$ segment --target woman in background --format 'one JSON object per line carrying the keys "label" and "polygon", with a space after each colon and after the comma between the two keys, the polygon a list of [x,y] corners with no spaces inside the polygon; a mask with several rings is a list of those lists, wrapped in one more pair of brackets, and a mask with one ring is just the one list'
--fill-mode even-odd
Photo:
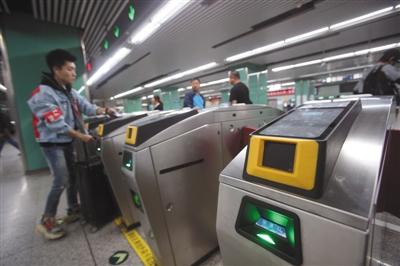
{"label": "woman in background", "polygon": [[163,105],[163,103],[158,95],[155,95],[153,98],[153,104],[154,108],[152,109],[162,111],[164,110]]}

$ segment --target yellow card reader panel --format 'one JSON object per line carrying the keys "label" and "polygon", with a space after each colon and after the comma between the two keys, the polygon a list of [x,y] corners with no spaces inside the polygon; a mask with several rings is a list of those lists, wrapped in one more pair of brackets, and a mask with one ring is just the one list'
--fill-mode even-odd
{"label": "yellow card reader panel", "polygon": [[257,178],[305,190],[312,190],[315,185],[317,174],[317,169],[319,145],[317,141],[307,139],[287,138],[253,135],[250,140],[247,165],[246,170],[248,174]]}
{"label": "yellow card reader panel", "polygon": [[104,124],[99,124],[97,128],[97,132],[98,136],[102,137],[103,136],[104,128]]}
{"label": "yellow card reader panel", "polygon": [[128,126],[126,130],[126,132],[125,143],[128,144],[135,145],[137,137],[137,127],[135,126]]}

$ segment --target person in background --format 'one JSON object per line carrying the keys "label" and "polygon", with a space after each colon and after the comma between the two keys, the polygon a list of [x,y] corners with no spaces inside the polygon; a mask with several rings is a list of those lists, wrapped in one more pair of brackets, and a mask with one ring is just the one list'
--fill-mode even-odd
{"label": "person in background", "polygon": [[19,146],[17,142],[12,138],[13,132],[13,127],[11,123],[8,115],[2,110],[0,110],[0,155],[5,143],[8,143],[13,146],[19,151]]}
{"label": "person in background", "polygon": [[396,49],[390,49],[385,52],[376,65],[369,69],[364,73],[363,78],[359,81],[354,89],[355,93],[365,93],[375,95],[394,95],[398,106],[400,103],[400,95],[398,85],[400,85],[400,71],[396,68],[396,64],[400,63],[400,50]]}
{"label": "person in background", "polygon": [[200,92],[200,80],[199,78],[195,78],[191,80],[192,91],[190,91],[185,94],[184,101],[184,105],[183,107],[197,108],[201,109],[205,108],[205,104],[206,104],[205,100],[203,96]]}
{"label": "person in background", "polygon": [[163,111],[164,109],[163,107],[163,103],[158,95],[155,95],[152,100],[152,103],[154,107],[153,109],[156,110]]}
{"label": "person in background", "polygon": [[76,79],[76,75],[75,56],[65,50],[57,49],[49,52],[46,56],[46,61],[51,73],[43,73],[42,80],[39,86],[34,89],[30,98],[27,103],[33,114],[33,128],[35,136],[42,150],[53,177],[53,183],[50,189],[42,218],[41,218],[35,229],[47,239],[59,239],[65,235],[65,231],[60,227],[56,221],[57,210],[62,193],[66,188],[67,192],[67,201],[68,205],[67,214],[63,221],[67,223],[77,221],[80,216],[80,206],[78,202],[77,182],[74,169],[73,156],[73,140],[76,139],[87,143],[93,140],[92,136],[86,133],[83,122],[82,113],[88,116],[105,114],[114,115],[115,111],[109,108],[102,108],[90,103],[72,88],[72,84]]}
{"label": "person in background", "polygon": [[229,83],[233,86],[230,91],[230,96],[229,101],[231,105],[234,104],[242,103],[247,104],[252,104],[252,101],[250,100],[248,87],[243,83],[241,82],[240,77],[240,73],[237,71],[230,71],[229,74]]}

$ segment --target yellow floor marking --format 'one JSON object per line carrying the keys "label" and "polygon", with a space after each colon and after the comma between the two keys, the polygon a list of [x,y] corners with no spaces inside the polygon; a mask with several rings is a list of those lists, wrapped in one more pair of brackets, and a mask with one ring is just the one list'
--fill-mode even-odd
{"label": "yellow floor marking", "polygon": [[158,265],[156,258],[148,245],[135,229],[128,231],[126,229],[122,224],[121,218],[119,217],[114,220],[115,224],[119,227],[124,236],[141,260],[144,265],[147,266],[154,266]]}

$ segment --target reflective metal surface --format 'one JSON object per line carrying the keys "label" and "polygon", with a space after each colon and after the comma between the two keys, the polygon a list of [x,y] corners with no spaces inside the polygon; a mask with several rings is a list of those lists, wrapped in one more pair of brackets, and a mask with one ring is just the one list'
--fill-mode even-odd
{"label": "reflective metal surface", "polygon": [[132,197],[127,184],[125,178],[123,178],[121,170],[122,154],[125,138],[125,132],[123,132],[118,135],[112,136],[114,137],[103,138],[101,142],[101,155],[104,166],[105,172],[108,178],[115,197],[121,212],[124,224],[128,227],[133,225],[139,221],[135,216],[135,209],[133,203]]}
{"label": "reflective metal surface", "polygon": [[261,195],[266,195],[273,199],[290,203],[292,205],[316,214],[365,230],[368,225],[368,219],[371,214],[371,209],[379,176],[379,168],[383,154],[386,132],[392,112],[392,99],[387,97],[368,99],[370,98],[362,98],[362,110],[357,117],[352,126],[343,145],[324,193],[320,199],[312,200],[304,198],[270,187],[250,183],[242,179],[245,156],[245,149],[221,172],[221,182],[252,190]]}
{"label": "reflective metal surface", "polygon": [[241,151],[223,171],[220,176],[220,188],[217,221],[217,231],[224,264],[229,265],[281,265],[287,263],[266,250],[242,237],[235,231],[234,224],[237,218],[240,201],[245,194],[273,205],[278,206],[295,213],[299,216],[301,223],[301,235],[303,247],[303,265],[358,265],[369,264],[371,250],[372,226],[376,197],[379,186],[380,168],[385,152],[385,138],[394,114],[392,97],[371,97],[362,99],[362,109],[352,124],[338,156],[321,198],[317,199],[310,199],[268,186],[253,183],[243,180],[242,175],[245,162],[246,150]]}
{"label": "reflective metal surface", "polygon": [[[167,225],[176,265],[189,265],[205,255],[218,246],[215,229],[215,223],[217,207],[218,187],[218,174],[222,168],[220,136],[218,123],[204,126],[157,145],[151,148],[158,184],[160,188],[160,194],[163,205],[159,212],[163,212]],[[171,169],[177,165],[181,165],[179,169]],[[192,165],[183,167],[185,163],[192,163]]]}
{"label": "reflective metal surface", "polygon": [[259,119],[259,121],[268,122],[283,113],[283,111],[263,105],[245,105],[241,106],[235,106],[212,108],[203,110],[197,115],[184,120],[162,131],[164,133],[155,135],[144,143],[136,147],[136,151],[153,145],[174,137],[184,132],[189,131],[204,125],[206,123],[217,123],[230,121],[234,121]]}
{"label": "reflective metal surface", "polygon": [[143,205],[143,211],[139,217],[141,225],[140,229],[159,259],[161,265],[191,265],[218,246],[215,227],[218,191],[218,176],[223,167],[240,151],[241,129],[244,125],[257,127],[281,114],[279,110],[260,105],[250,105],[208,109],[175,124],[160,132],[137,147],[126,145],[125,150],[134,153],[134,171],[123,170],[128,179],[131,189],[139,191]]}
{"label": "reflective metal surface", "polygon": [[270,252],[245,238],[236,232],[235,226],[236,218],[238,214],[242,198],[247,195],[259,200],[295,213],[299,216],[301,229],[301,238],[303,258],[303,265],[365,265],[365,253],[368,236],[366,232],[326,219],[318,215],[313,214],[261,196],[221,183],[219,190],[219,196],[217,225],[218,239],[221,253],[224,265],[235,265],[239,266],[246,265],[290,265],[288,262],[274,255]]}
{"label": "reflective metal surface", "polygon": [[123,221],[126,227],[134,226],[138,223],[137,212],[133,202],[133,196],[129,190],[129,187],[121,171],[122,155],[125,142],[125,130],[128,124],[134,120],[148,114],[144,118],[158,113],[158,111],[154,112],[137,112],[124,115],[104,125],[104,131],[107,133],[97,142],[96,153],[100,153],[104,167],[104,169],[109,181],[121,213]]}

